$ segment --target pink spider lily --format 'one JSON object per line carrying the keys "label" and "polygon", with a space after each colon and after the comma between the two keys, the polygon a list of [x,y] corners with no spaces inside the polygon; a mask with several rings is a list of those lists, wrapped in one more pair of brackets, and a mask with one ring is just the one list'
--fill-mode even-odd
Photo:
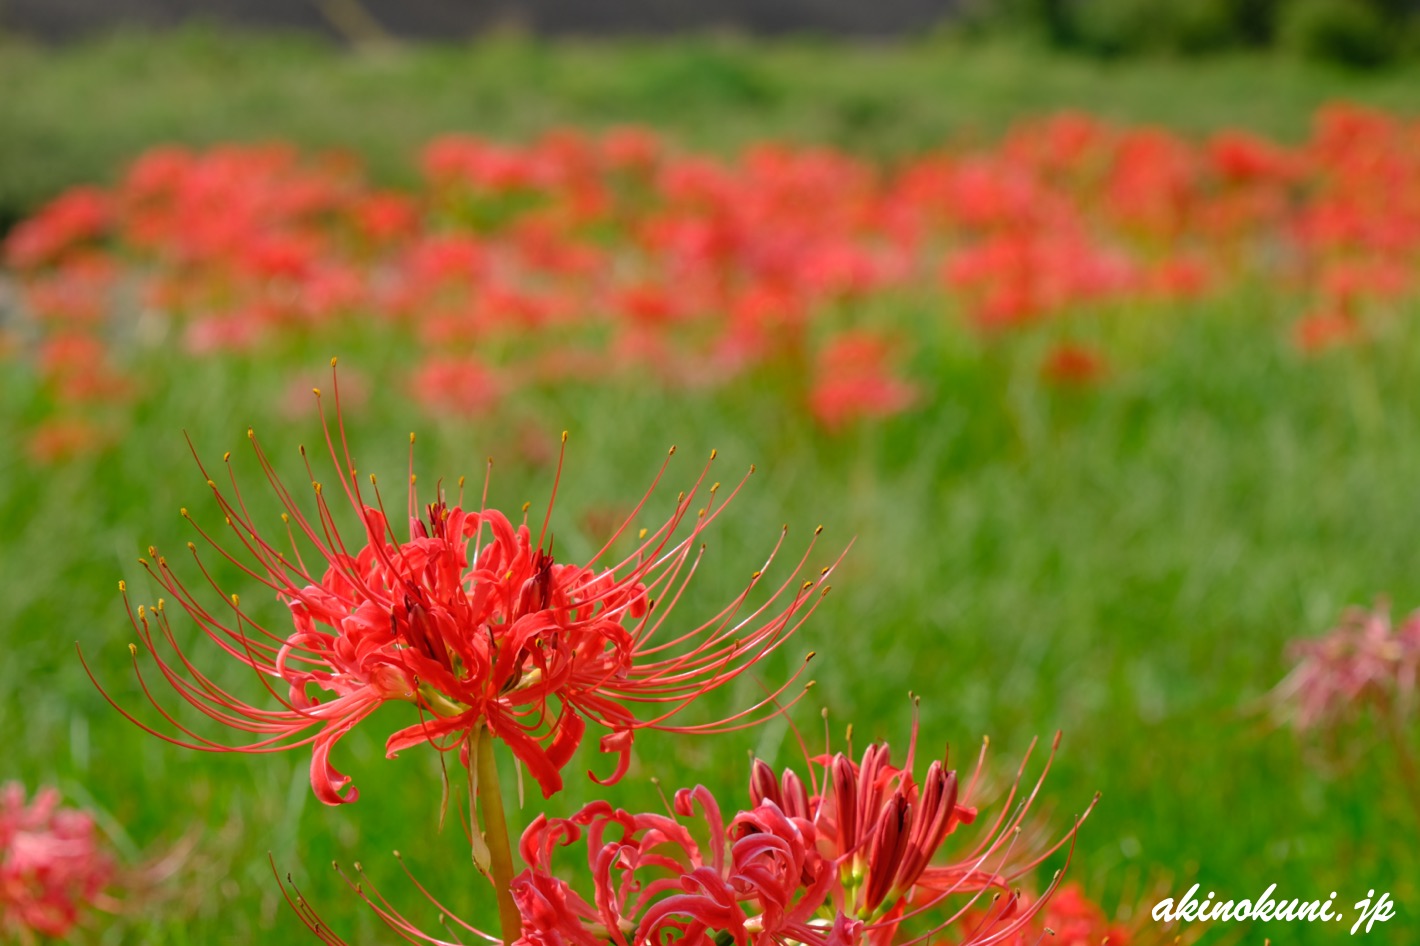
{"label": "pink spider lily", "polygon": [[802,580],[813,540],[790,574],[755,604],[750,599],[788,531],[741,593],[703,624],[679,627],[670,618],[704,551],[701,536],[746,482],[723,494],[706,467],[661,526],[641,530],[638,546],[615,560],[610,552],[649,500],[665,471],[588,565],[557,562],[545,526],[538,536],[493,508],[464,508],[462,493],[451,503],[441,490],[420,510],[411,454],[408,499],[409,537],[398,539],[371,476],[371,497],[361,490],[341,419],[337,381],[335,422],[322,421],[339,495],[362,532],[360,545],[348,545],[337,524],[338,511],[307,460],[315,511],[304,513],[249,430],[253,450],[282,506],[290,550],[264,539],[235,482],[227,494],[198,462],[230,531],[228,547],[195,522],[201,540],[286,606],[292,626],[273,630],[243,608],[239,597],[219,589],[194,542],[187,543],[197,569],[222,599],[212,606],[183,584],[165,556],[152,549],[140,562],[162,589],[226,655],[256,672],[269,705],[258,705],[221,686],[181,649],[169,619],[169,601],[133,608],[120,581],[133,626],[167,686],[210,719],[256,738],[238,746],[206,738],[165,709],[139,667],[139,645],[129,645],[144,693],[173,733],[125,716],[170,742],[205,751],[269,752],[311,746],[313,791],[326,804],[354,801],[358,793],[328,759],[335,743],[385,702],[412,703],[418,719],[387,737],[387,754],[427,741],[444,751],[457,748],[472,770],[469,750],[483,731],[506,743],[548,797],[562,787],[562,771],[583,738],[588,720],[608,730],[600,748],[619,757],[609,784],[626,772],[634,731],[645,727],[685,733],[724,731],[755,724],[800,676],[803,666],[755,705],[716,722],[675,725],[675,715],[706,692],[734,680],[785,642],[821,601],[832,564],[810,580]]}
{"label": "pink spider lily", "polygon": [[59,806],[59,793],[50,787],[39,791],[27,805],[23,787],[15,781],[0,787],[0,934],[6,942],[35,943],[38,937],[65,937],[80,921],[86,909],[104,905],[103,891],[113,878],[114,865],[105,852],[91,816],[84,812]]}
{"label": "pink spider lily", "polygon": [[[686,946],[859,946],[912,946],[949,934],[952,942],[982,946],[1016,943],[1059,886],[1059,872],[1041,897],[1027,898],[1010,885],[1072,840],[1087,811],[1061,840],[1029,853],[1017,852],[1022,826],[1046,772],[1019,802],[1020,777],[1004,799],[1001,812],[972,849],[944,863],[938,859],[950,835],[977,820],[977,809],[968,803],[979,781],[984,751],[964,790],[944,759],[933,761],[920,784],[912,774],[912,749],[902,769],[892,765],[888,745],[870,745],[859,764],[842,753],[822,759],[808,786],[793,769],[777,774],[763,762],[754,763],[750,784],[751,806],[726,819],[718,802],[704,786],[676,792],[668,813],[630,813],[595,801],[569,818],[537,817],[522,834],[520,856],[528,868],[512,880],[512,893],[522,920],[519,946],[653,946],[674,942]],[[465,934],[495,942],[496,938],[455,917],[417,881],[413,883],[440,910],[445,934],[423,932],[367,881],[357,863],[360,880],[346,880],[405,941],[446,946]],[[575,845],[584,848],[592,892],[586,897],[563,879],[557,851]],[[286,896],[309,928],[328,944],[342,943],[293,887]]]}
{"label": "pink spider lily", "polygon": [[1420,670],[1420,614],[1410,616],[1398,627],[1393,627],[1388,608],[1370,610],[1353,608],[1344,615],[1340,626],[1321,638],[1295,640],[1288,649],[1298,659],[1295,668],[1273,691],[1274,702],[1288,711],[1295,726],[1301,730],[1331,725],[1354,715],[1364,706],[1369,704],[1384,713],[1404,714],[1412,709]]}

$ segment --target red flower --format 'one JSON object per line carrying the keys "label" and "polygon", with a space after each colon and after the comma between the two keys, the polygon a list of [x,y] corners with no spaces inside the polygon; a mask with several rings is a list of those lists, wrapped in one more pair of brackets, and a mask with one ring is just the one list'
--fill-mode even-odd
{"label": "red flower", "polygon": [[1055,347],[1048,353],[1040,369],[1043,378],[1052,383],[1068,386],[1087,386],[1101,379],[1108,369],[1104,357],[1089,348],[1068,344],[1063,344]]}
{"label": "red flower", "polygon": [[1385,713],[1407,714],[1414,708],[1417,683],[1420,679],[1420,614],[1411,615],[1398,627],[1393,627],[1388,609],[1367,610],[1356,608],[1345,613],[1339,626],[1323,637],[1293,641],[1289,649],[1298,664],[1274,691],[1273,699],[1288,711],[1296,728],[1303,730],[1334,723],[1354,714],[1368,704]]}
{"label": "red flower", "polygon": [[23,786],[12,781],[0,788],[0,935],[19,937],[19,942],[32,942],[31,936],[64,937],[78,923],[84,910],[94,904],[113,876],[113,864],[102,848],[92,817],[82,811],[59,807],[59,793],[51,788],[40,790],[27,806]]}
{"label": "red flower", "polygon": [[[144,680],[145,693],[178,736],[138,724],[174,743],[208,751],[268,752],[311,745],[313,790],[328,805],[356,799],[356,792],[328,760],[333,745],[383,703],[412,703],[419,719],[388,736],[387,754],[424,742],[464,751],[482,728],[504,741],[549,796],[562,787],[561,771],[581,741],[588,720],[609,730],[600,747],[620,757],[612,782],[626,771],[634,730],[648,727],[680,732],[717,731],[751,725],[757,708],[771,707],[798,674],[751,708],[711,724],[672,725],[671,718],[705,692],[738,677],[792,634],[817,604],[816,580],[799,580],[813,542],[790,575],[757,605],[749,600],[765,569],[753,572],[748,587],[709,621],[691,628],[673,626],[670,615],[699,561],[702,535],[740,488],[721,498],[718,482],[706,489],[707,466],[664,524],[641,532],[641,544],[619,560],[609,560],[611,547],[630,530],[650,491],[587,566],[557,561],[545,525],[538,537],[497,510],[448,502],[441,489],[421,511],[411,473],[408,498],[409,538],[397,539],[377,492],[367,498],[356,479],[340,416],[338,392],[335,424],[325,426],[337,489],[364,532],[360,548],[345,545],[323,485],[312,475],[315,515],[304,514],[249,430],[254,451],[284,508],[292,549],[283,551],[261,536],[234,482],[230,497],[209,477],[209,485],[232,533],[233,552],[198,525],[200,537],[277,597],[290,612],[291,630],[270,630],[225,592],[220,607],[202,603],[155,548],[140,563],[225,654],[255,671],[275,708],[261,707],[221,687],[179,649],[163,598],[153,608],[129,606],[132,624],[165,680],[183,699],[220,724],[257,737],[236,747],[202,736],[167,713]],[[212,584],[195,543],[188,543],[197,566]]]}
{"label": "red flower", "polygon": [[1337,311],[1320,311],[1306,316],[1293,325],[1294,343],[1300,351],[1306,354],[1314,354],[1343,345],[1359,338],[1362,333],[1360,324],[1343,310]]}
{"label": "red flower", "polygon": [[[981,766],[963,789],[944,759],[933,761],[920,785],[912,775],[912,748],[902,769],[891,764],[889,746],[876,743],[855,763],[842,753],[823,759],[807,785],[792,769],[776,774],[768,765],[755,761],[750,783],[751,806],[726,819],[716,798],[704,787],[676,792],[671,813],[631,813],[597,800],[569,818],[536,817],[521,837],[520,854],[528,868],[511,883],[523,927],[519,946],[652,946],[673,942],[686,946],[778,946],[789,941],[808,946],[879,946],[923,942],[948,930],[961,945],[1009,942],[1045,907],[1059,880],[1028,903],[1009,884],[1073,838],[1079,823],[1049,849],[1022,854],[1019,829],[1040,784],[1018,805],[1013,787],[988,831],[969,853],[954,862],[933,863],[951,834],[976,820],[977,809],[969,803]],[[573,845],[583,846],[594,890],[585,897],[558,876],[557,851]],[[355,888],[391,926],[412,942],[444,943],[407,922],[381,894],[362,881]],[[309,927],[330,935],[306,903],[293,900]],[[472,926],[449,918],[477,936],[487,936]],[[1061,917],[1078,917],[1068,903]],[[992,904],[984,920],[980,900]]]}
{"label": "red flower", "polygon": [[892,416],[905,410],[916,400],[917,392],[913,385],[895,376],[889,364],[890,350],[887,341],[866,331],[844,333],[834,338],[818,357],[815,382],[810,395],[810,404],[816,418],[830,430],[839,429],[856,420]]}

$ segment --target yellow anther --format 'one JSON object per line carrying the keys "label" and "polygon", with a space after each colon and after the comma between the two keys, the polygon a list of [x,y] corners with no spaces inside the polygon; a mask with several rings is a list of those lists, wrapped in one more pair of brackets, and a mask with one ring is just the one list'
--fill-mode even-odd
{"label": "yellow anther", "polygon": [[335,369],[338,359],[337,357],[332,357],[330,360],[330,366]]}
{"label": "yellow anther", "polygon": [[189,518],[189,510],[185,507],[180,507],[180,513],[181,517],[185,518]]}
{"label": "yellow anther", "polygon": [[465,477],[461,475],[458,479],[457,484],[460,489],[464,488],[465,482]]}
{"label": "yellow anther", "polygon": [[712,448],[710,455],[710,459],[713,460],[717,458],[718,452],[716,448]]}
{"label": "yellow anther", "polygon": [[754,581],[759,579],[762,575],[762,570],[757,570],[752,573],[751,580]]}
{"label": "yellow anther", "polygon": [[416,441],[416,432],[411,432],[409,436],[409,441],[412,446]]}
{"label": "yellow anther", "polygon": [[118,587],[121,593],[126,593],[126,580],[118,580]]}
{"label": "yellow anther", "polygon": [[377,485],[377,479],[375,474],[370,474],[369,479],[372,486]]}
{"label": "yellow anther", "polygon": [[756,466],[752,463],[749,468],[749,473],[752,474],[756,471]]}
{"label": "yellow anther", "polygon": [[247,435],[249,439],[254,439],[254,428],[249,426],[247,431]]}
{"label": "yellow anther", "polygon": [[289,515],[283,512],[279,515],[283,523],[289,523]]}
{"label": "yellow anther", "polygon": [[137,609],[137,616],[140,621],[144,621],[146,614],[146,607],[143,605],[139,605]]}
{"label": "yellow anther", "polygon": [[314,490],[318,495],[322,493],[323,488],[321,483],[317,481],[313,481],[312,484]]}
{"label": "yellow anther", "polygon": [[312,387],[312,392],[315,397],[320,398],[322,395],[321,389],[318,387]]}
{"label": "yellow anther", "polygon": [[215,489],[216,487],[215,481],[209,478],[206,482],[209,488]]}
{"label": "yellow anther", "polygon": [[160,612],[164,610],[165,601],[163,598],[159,598],[155,607],[155,610]]}
{"label": "yellow anther", "polygon": [[415,485],[417,480],[417,474],[411,474],[409,478],[410,485]]}
{"label": "yellow anther", "polygon": [[668,455],[674,455],[676,451],[677,447],[673,445],[669,448]]}
{"label": "yellow anther", "polygon": [[639,531],[638,536],[639,539],[643,539],[647,536],[648,532],[647,528],[642,527]]}
{"label": "yellow anther", "polygon": [[561,435],[561,442],[565,444],[568,440],[569,432],[566,430],[564,430]]}
{"label": "yellow anther", "polygon": [[801,590],[805,591],[809,590],[814,586],[814,582],[811,580],[806,580],[801,587]]}
{"label": "yellow anther", "polygon": [[720,487],[721,483],[717,480],[712,486],[710,490],[712,494],[716,492]]}
{"label": "yellow anther", "polygon": [[522,512],[526,513],[529,511],[531,503],[529,502],[525,502],[522,506]]}
{"label": "yellow anther", "polygon": [[817,536],[821,534],[824,527],[820,525],[816,527],[814,534]]}
{"label": "yellow anther", "polygon": [[195,553],[196,549],[195,543],[189,540],[186,544],[189,550]]}
{"label": "yellow anther", "polygon": [[230,596],[231,604],[232,602],[233,607],[239,607],[239,595],[236,593],[232,593]]}
{"label": "yellow anther", "polygon": [[131,656],[136,658],[137,654],[137,644],[130,642],[128,646]]}
{"label": "yellow anther", "polygon": [[223,457],[224,463],[230,461],[231,451],[225,451]]}

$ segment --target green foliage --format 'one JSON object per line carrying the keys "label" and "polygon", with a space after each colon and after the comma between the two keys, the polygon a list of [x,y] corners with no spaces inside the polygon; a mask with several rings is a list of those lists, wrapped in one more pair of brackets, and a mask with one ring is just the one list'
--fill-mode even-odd
{"label": "green foliage", "polygon": [[1280,39],[1284,46],[1302,56],[1337,65],[1356,68],[1373,68],[1390,60],[1397,51],[1397,37],[1393,23],[1388,22],[1376,5],[1359,0],[1294,0],[1288,5],[1280,26]]}
{"label": "green foliage", "polygon": [[464,45],[407,47],[352,54],[300,37],[226,35],[196,28],[159,37],[125,34],[52,50],[0,39],[0,231],[70,185],[111,179],[142,150],[159,141],[201,146],[220,141],[286,140],[308,149],[344,148],[362,155],[379,182],[397,185],[413,180],[415,150],[436,134],[454,131],[525,140],[563,123],[594,128],[641,122],[690,147],[728,152],[765,138],[824,142],[886,160],[965,135],[998,135],[1016,117],[1080,105],[1119,121],[1152,121],[1164,114],[1174,126],[1200,132],[1235,124],[1283,138],[1300,137],[1319,103],[1340,96],[1385,108],[1414,107],[1416,71],[1342,77],[1306,63],[1237,57],[1219,61],[1203,73],[1191,64],[1161,60],[1133,64],[1125,82],[1111,65],[993,42],[964,44],[936,39],[897,47],[799,41],[754,44],[729,38],[542,44],[507,34]]}
{"label": "green foliage", "polygon": [[1404,0],[1178,0],[1164,4],[1153,0],[979,0],[969,5],[959,28],[972,35],[1012,35],[1042,42],[1048,46],[1107,58],[1144,54],[1194,55],[1235,49],[1279,47],[1307,58],[1350,66],[1373,67],[1390,61],[1409,46],[1397,40],[1415,29],[1416,9]]}

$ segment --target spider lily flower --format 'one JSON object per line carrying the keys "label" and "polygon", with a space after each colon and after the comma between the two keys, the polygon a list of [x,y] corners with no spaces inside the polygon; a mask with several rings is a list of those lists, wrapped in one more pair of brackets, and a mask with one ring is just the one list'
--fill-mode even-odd
{"label": "spider lily flower", "polygon": [[65,937],[81,920],[86,909],[103,903],[103,891],[113,878],[114,865],[104,851],[92,817],[83,811],[60,807],[58,792],[50,787],[39,791],[28,804],[23,787],[15,781],[0,787],[0,935],[23,944],[38,942],[38,937]]}
{"label": "spider lily flower", "polygon": [[[1087,811],[1059,841],[1029,852],[1019,851],[1022,824],[1045,776],[1018,802],[1019,778],[1002,802],[1002,811],[968,852],[942,859],[947,838],[979,819],[970,797],[978,784],[985,750],[964,790],[944,759],[933,761],[919,784],[912,772],[911,749],[902,769],[892,765],[889,747],[871,745],[857,764],[841,753],[819,760],[807,783],[791,769],[778,774],[762,762],[753,763],[749,807],[727,817],[715,797],[704,786],[676,792],[667,813],[632,813],[596,800],[568,818],[535,817],[522,836],[518,851],[527,868],[512,880],[512,893],[522,920],[519,946],[655,946],[672,941],[688,946],[910,946],[946,935],[951,942],[979,946],[1017,943],[1017,935],[1031,928],[1061,881],[1058,873],[1041,897],[1026,898],[1011,885],[1072,840]],[[412,942],[443,944],[460,941],[422,932],[361,875],[347,880],[391,927]],[[565,880],[559,852],[574,845],[584,851],[591,890],[581,892]],[[340,942],[299,895],[286,894],[310,928],[331,943]],[[419,890],[443,913],[443,922],[485,940],[493,937],[455,918],[416,880]]]}
{"label": "spider lily flower", "polygon": [[[270,628],[215,582],[196,541],[187,544],[199,574],[222,597],[212,605],[183,583],[165,555],[152,548],[140,562],[169,598],[134,608],[121,581],[132,624],[164,683],[208,718],[255,738],[237,746],[208,738],[167,711],[140,668],[139,645],[129,645],[143,690],[167,726],[148,725],[119,705],[125,716],[170,742],[205,751],[270,752],[310,746],[312,790],[326,804],[354,801],[358,792],[328,758],[335,743],[384,703],[411,703],[417,719],[387,737],[387,755],[421,743],[459,750],[467,765],[473,740],[485,731],[506,744],[548,797],[561,788],[563,770],[591,722],[608,731],[599,745],[618,759],[608,783],[625,774],[635,731],[644,727],[686,733],[733,730],[774,712],[807,663],[753,706],[718,721],[689,725],[674,723],[676,714],[705,693],[738,678],[792,635],[822,599],[833,564],[803,580],[814,540],[787,576],[765,593],[755,593],[784,542],[788,527],[743,591],[704,623],[682,627],[671,616],[703,553],[702,535],[746,482],[724,494],[705,468],[662,525],[640,531],[639,544],[627,555],[612,557],[612,547],[629,531],[662,480],[665,463],[647,493],[588,565],[558,561],[545,525],[539,535],[484,503],[473,508],[439,493],[421,508],[417,495],[411,435],[407,539],[397,537],[372,478],[369,498],[358,481],[340,415],[337,379],[335,422],[321,416],[337,489],[325,489],[308,462],[314,509],[307,513],[280,480],[252,431],[251,446],[283,509],[288,551],[262,535],[235,481],[226,492],[197,461],[226,522],[227,542],[192,521],[202,541],[286,606],[290,627]],[[265,706],[224,688],[181,648],[169,616],[175,603],[225,655],[256,672]],[[348,545],[338,524],[343,517],[359,524],[362,544]]]}
{"label": "spider lily flower", "polygon": [[1292,671],[1273,691],[1272,698],[1276,706],[1289,714],[1296,729],[1303,730],[1332,725],[1353,716],[1367,704],[1384,713],[1406,714],[1414,708],[1417,681],[1420,677],[1420,613],[1409,616],[1399,627],[1393,627],[1388,607],[1373,610],[1351,609],[1343,617],[1340,626],[1320,638],[1294,640],[1288,649],[1298,662]]}

